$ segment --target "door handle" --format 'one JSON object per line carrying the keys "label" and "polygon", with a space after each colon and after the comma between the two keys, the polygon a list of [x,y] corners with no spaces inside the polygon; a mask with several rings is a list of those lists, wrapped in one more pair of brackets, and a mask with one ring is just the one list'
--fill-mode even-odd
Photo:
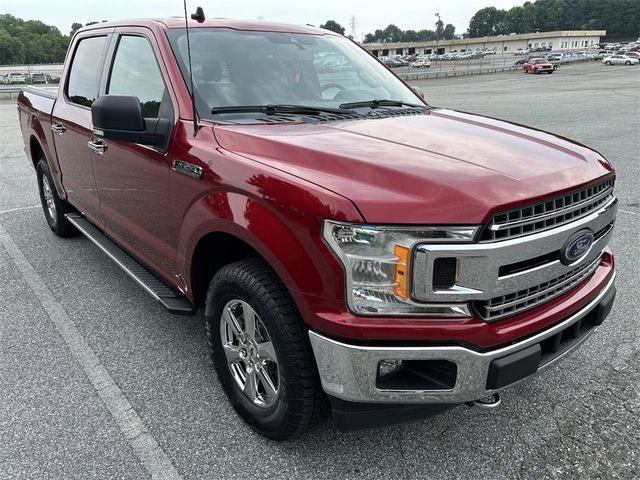
{"label": "door handle", "polygon": [[101,141],[89,141],[87,145],[88,145],[88,148],[95,152],[97,154],[103,156],[107,148],[107,146]]}
{"label": "door handle", "polygon": [[66,128],[61,124],[59,123],[55,123],[50,126],[51,130],[57,135],[62,136],[62,135],[66,130]]}

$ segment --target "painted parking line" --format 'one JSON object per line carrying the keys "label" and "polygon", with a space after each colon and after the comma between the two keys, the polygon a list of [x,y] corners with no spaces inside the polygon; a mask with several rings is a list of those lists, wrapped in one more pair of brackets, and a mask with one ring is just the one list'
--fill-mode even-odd
{"label": "painted parking line", "polygon": [[629,210],[618,209],[618,211],[626,214],[637,215],[638,215],[638,212],[628,211]]}
{"label": "painted parking line", "polygon": [[79,364],[142,464],[153,479],[182,479],[172,462],[149,431],[144,423],[82,335],[22,252],[0,223],[0,241],[27,283],[43,307],[75,359]]}
{"label": "painted parking line", "polygon": [[2,210],[0,210],[0,214],[4,214],[19,211],[28,210],[38,208],[42,206],[38,204],[34,205],[32,205]]}

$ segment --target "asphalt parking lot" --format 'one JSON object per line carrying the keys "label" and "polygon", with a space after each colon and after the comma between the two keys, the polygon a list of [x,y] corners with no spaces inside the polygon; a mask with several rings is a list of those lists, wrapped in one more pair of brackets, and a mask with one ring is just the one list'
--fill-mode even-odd
{"label": "asphalt parking lot", "polygon": [[[503,405],[493,410],[461,407],[420,423],[358,433],[340,433],[327,420],[298,440],[276,444],[255,434],[234,414],[216,380],[207,354],[202,315],[182,317],[168,315],[85,238],[59,239],[49,231],[39,205],[35,175],[24,155],[14,102],[0,103],[0,478],[38,479],[43,478],[148,478],[153,472],[160,478],[432,478],[457,479],[548,478],[640,478],[640,270],[640,144],[640,67],[605,67],[597,63],[563,67],[556,74],[535,76],[511,73],[418,82],[431,104],[499,117],[566,135],[600,150],[617,168],[618,220],[613,244],[618,264],[618,296],[612,314],[595,335],[571,357],[540,375],[503,393]],[[86,375],[87,370],[103,372],[103,384]],[[105,384],[117,399],[105,402]],[[122,426],[123,410],[131,422]]]}

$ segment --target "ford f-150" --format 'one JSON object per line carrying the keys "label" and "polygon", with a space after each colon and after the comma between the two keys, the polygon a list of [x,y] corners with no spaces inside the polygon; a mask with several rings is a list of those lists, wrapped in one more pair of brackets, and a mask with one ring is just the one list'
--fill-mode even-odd
{"label": "ford f-150", "polygon": [[331,411],[338,428],[353,429],[404,421],[465,403],[495,406],[501,390],[540,371],[583,344],[609,314],[615,294],[613,256],[608,246],[615,222],[614,169],[599,153],[570,139],[513,123],[434,106],[355,42],[326,30],[258,21],[209,20],[198,22],[169,18],[101,23],[78,30],[71,41],[59,87],[27,87],[19,94],[18,107],[26,154],[34,166],[47,225],[61,238],[82,232],[171,313],[190,315],[204,308],[207,340],[220,383],[240,416],[262,434],[277,440],[301,434],[319,413]]}

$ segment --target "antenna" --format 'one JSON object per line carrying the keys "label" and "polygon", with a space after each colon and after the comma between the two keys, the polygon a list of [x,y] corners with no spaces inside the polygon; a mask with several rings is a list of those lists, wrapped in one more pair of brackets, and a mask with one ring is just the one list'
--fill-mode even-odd
{"label": "antenna", "polygon": [[[196,136],[198,129],[198,119],[194,96],[194,87],[192,67],[191,57],[190,42],[188,20],[187,7],[186,0],[183,0],[184,8],[185,25],[187,42],[188,63],[190,83],[190,96],[192,108],[194,131],[193,135]],[[200,23],[204,22],[205,18],[203,10],[201,7],[197,7],[196,12],[190,17]]]}

